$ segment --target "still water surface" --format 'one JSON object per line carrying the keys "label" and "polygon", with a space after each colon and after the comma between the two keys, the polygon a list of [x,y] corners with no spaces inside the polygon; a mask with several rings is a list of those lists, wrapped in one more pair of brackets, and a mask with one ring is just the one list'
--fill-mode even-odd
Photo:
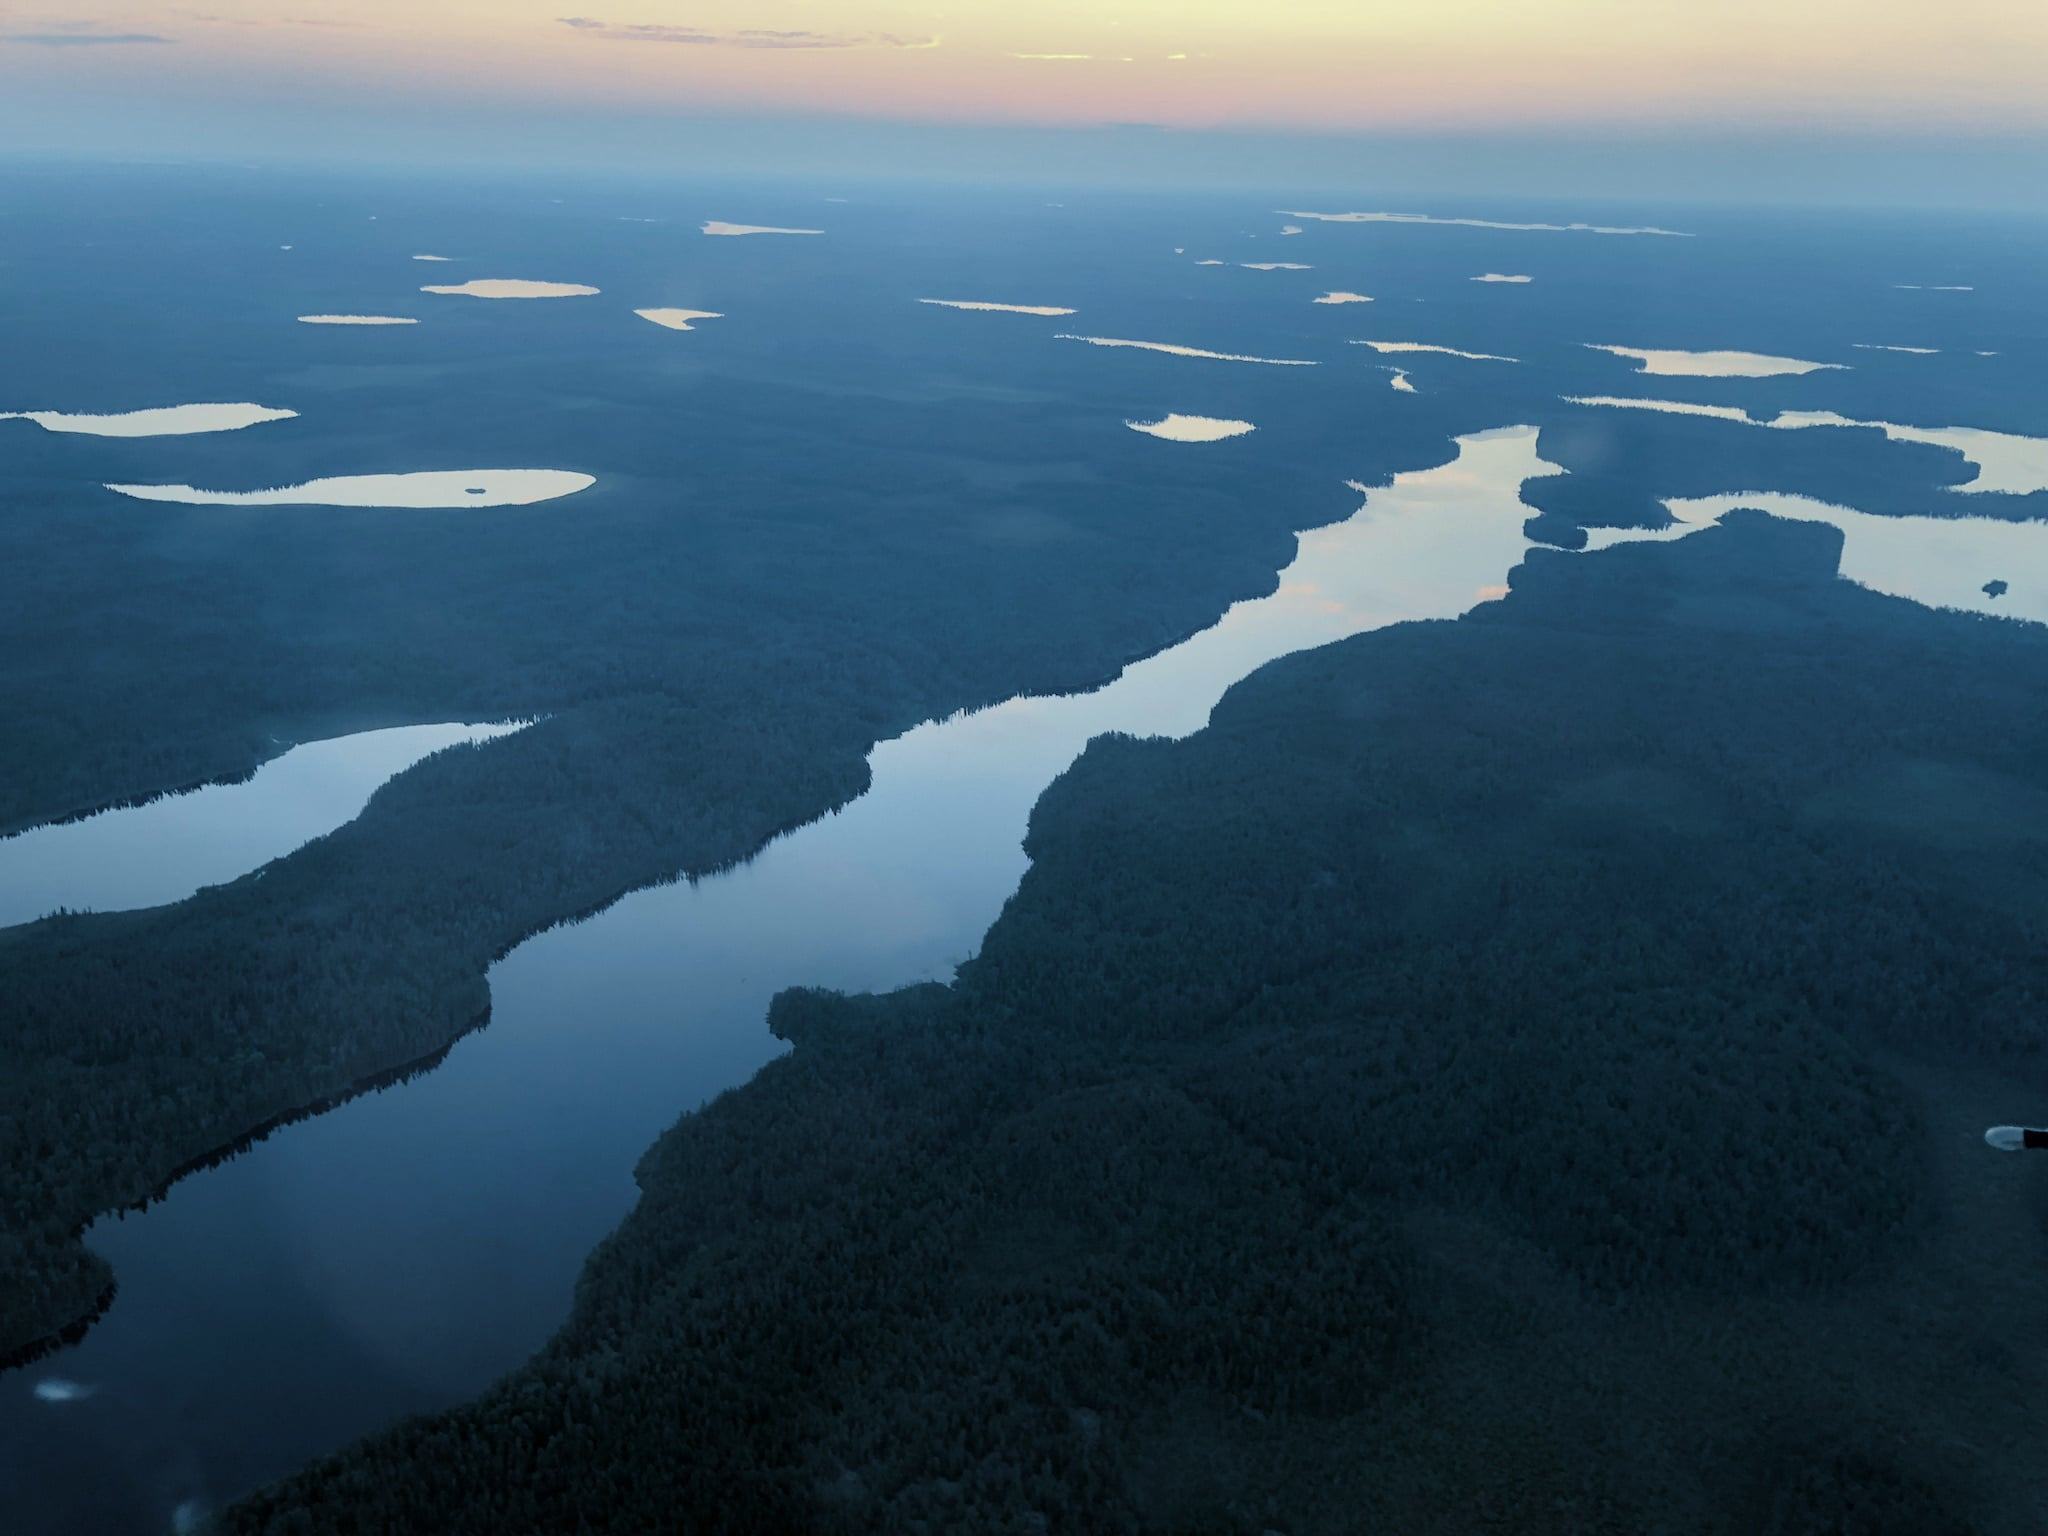
{"label": "still water surface", "polygon": [[493,1019],[425,1077],[283,1130],[238,1159],[187,1179],[149,1213],[99,1221],[88,1238],[119,1275],[117,1304],[80,1345],[0,1380],[0,1505],[15,1532],[162,1530],[406,1413],[468,1398],[533,1352],[563,1320],[583,1258],[634,1203],[633,1165],[677,1115],[744,1081],[783,1048],[764,1028],[769,998],[795,983],[872,991],[942,977],[973,953],[1027,866],[1021,843],[1031,805],[1093,736],[1109,730],[1180,737],[1201,727],[1224,689],[1269,659],[1403,619],[1452,616],[1496,595],[1524,551],[1522,481],[1554,470],[1538,458],[1534,430],[1517,427],[1460,439],[1456,460],[1372,491],[1348,520],[1307,533],[1272,596],[1235,605],[1217,624],[1089,694],[1025,698],[919,727],[873,750],[871,790],[842,810],[785,836],[730,874],[637,892],[588,922],[535,936],[492,969]]}
{"label": "still water surface", "polygon": [[410,509],[519,506],[575,494],[595,484],[594,475],[557,469],[478,469],[458,471],[427,471],[327,477],[289,486],[247,491],[206,489],[184,484],[107,484],[106,489],[137,500],[195,505],[262,506],[307,506]]}
{"label": "still water surface", "polygon": [[[1671,540],[1695,534],[1737,508],[1758,509],[1782,518],[1829,523],[1844,534],[1840,574],[1874,590],[1935,606],[2048,623],[2048,523],[2008,521],[1977,517],[1874,515],[1794,493],[1747,492],[1666,500],[1665,505],[1677,521],[1665,529],[1588,528],[1588,552],[1622,543]],[[1996,581],[2007,585],[1996,597],[1984,589]]]}
{"label": "still water surface", "polygon": [[[634,1163],[677,1115],[746,1080],[783,1048],[764,1028],[769,998],[791,984],[874,991],[947,976],[975,950],[1027,866],[1021,843],[1032,804],[1095,734],[1180,736],[1201,728],[1223,690],[1268,660],[1400,620],[1452,617],[1498,594],[1524,552],[1522,483],[1548,473],[1532,429],[1517,427],[1461,438],[1455,461],[1372,490],[1349,519],[1306,533],[1271,596],[1235,605],[1213,626],[1086,694],[1024,698],[918,727],[873,749],[869,792],[721,876],[638,891],[588,922],[536,935],[492,969],[493,1018],[427,1076],[285,1129],[234,1161],[184,1180],[151,1212],[96,1223],[88,1241],[114,1264],[122,1288],[113,1309],[78,1346],[0,1380],[0,1506],[17,1532],[162,1530],[402,1415],[471,1397],[540,1346],[564,1318],[584,1256],[632,1207]],[[1846,532],[1848,571],[1922,601],[1957,602],[1952,570],[2044,571],[2048,525],[1948,520],[1961,565],[1872,563],[1893,529],[1919,537],[1934,519],[1866,519],[1786,498],[1743,496],[1672,506],[1688,523],[1658,537],[1691,530],[1739,503],[1835,521]]]}
{"label": "still water surface", "polygon": [[459,744],[486,741],[521,728],[521,721],[495,724],[428,724],[390,728],[293,746],[238,783],[215,784],[74,820],[35,827],[0,841],[0,926],[26,922],[58,910],[120,911],[180,901],[209,885],[231,881],[326,834],[359,815],[379,785],[433,753]]}

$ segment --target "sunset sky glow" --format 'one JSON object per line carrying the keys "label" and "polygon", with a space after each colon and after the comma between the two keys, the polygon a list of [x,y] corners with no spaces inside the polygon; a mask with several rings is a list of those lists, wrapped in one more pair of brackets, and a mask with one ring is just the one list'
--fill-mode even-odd
{"label": "sunset sky glow", "polygon": [[139,146],[203,128],[211,114],[282,107],[451,115],[518,112],[651,117],[782,117],[1073,128],[1136,124],[1181,130],[1362,134],[1783,132],[1814,135],[2048,136],[2048,8],[2034,0],[1716,0],[1555,0],[1542,6],[1490,0],[1041,0],[1029,6],[894,0],[404,0],[207,0],[206,4],[0,5],[0,127],[32,148],[55,149],[88,112],[96,139],[117,148],[124,123]]}

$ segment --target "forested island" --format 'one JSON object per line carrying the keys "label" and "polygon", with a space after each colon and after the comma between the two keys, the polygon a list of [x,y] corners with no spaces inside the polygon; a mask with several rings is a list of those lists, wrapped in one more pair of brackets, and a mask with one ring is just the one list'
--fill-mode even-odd
{"label": "forested island", "polygon": [[2048,1243],[2048,1182],[2032,1160],[1987,1152],[1982,1126],[2037,1114],[2048,1084],[2038,1022],[2048,986],[2048,639],[2032,627],[1920,608],[1837,581],[1834,532],[1742,513],[1679,543],[1529,557],[1505,598],[1454,622],[1402,625],[1272,664],[1230,692],[1207,729],[1180,743],[1104,738],[1039,803],[1026,882],[959,981],[877,998],[786,992],[770,1021],[795,1051],[666,1134],[640,1165],[641,1205],[589,1263],[571,1320],[543,1354],[472,1406],[400,1425],[225,1512],[230,1533],[671,1529],[709,1532],[1553,1532],[2019,1536],[2046,1524],[2048,1330],[2036,1283]]}

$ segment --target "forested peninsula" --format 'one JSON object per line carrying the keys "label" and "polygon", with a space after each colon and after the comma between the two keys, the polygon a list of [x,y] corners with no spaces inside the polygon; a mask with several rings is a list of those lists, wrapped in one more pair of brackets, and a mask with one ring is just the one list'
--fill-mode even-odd
{"label": "forested peninsula", "polygon": [[[910,430],[875,403],[844,414],[872,433],[867,474],[890,491],[852,492],[828,471],[792,472],[784,438],[771,444],[781,478],[764,478],[757,403],[735,386],[722,399],[730,442],[685,513],[647,495],[588,491],[572,529],[549,511],[495,513],[486,535],[460,519],[386,519],[378,529],[199,508],[145,520],[33,485],[0,518],[0,593],[0,634],[26,662],[0,685],[20,742],[0,804],[6,826],[33,785],[43,805],[65,809],[85,763],[105,790],[184,782],[198,760],[247,767],[264,724],[296,699],[295,731],[345,731],[410,719],[543,717],[513,737],[439,754],[385,785],[356,821],[245,878],[145,912],[65,915],[0,931],[0,1363],[38,1352],[95,1315],[119,1279],[77,1237],[96,1215],[149,1199],[179,1172],[261,1129],[431,1056],[488,1015],[487,966],[523,938],[658,881],[719,870],[862,791],[870,747],[929,718],[1035,689],[1086,687],[1209,622],[1235,598],[1266,592],[1293,545],[1290,506],[1323,505],[1334,520],[1356,503],[1333,465],[1313,477],[1168,464],[1144,497],[1038,455],[973,471],[1009,475],[1000,490],[976,483],[942,431],[891,459],[880,445]],[[81,748],[92,711],[124,717],[116,739]],[[177,766],[147,748],[178,740]],[[1405,450],[1441,460],[1448,441]]]}
{"label": "forested peninsula", "polygon": [[958,982],[876,998],[786,992],[770,1022],[796,1049],[664,1136],[640,1165],[641,1204],[588,1265],[571,1319],[543,1354],[471,1406],[402,1424],[225,1512],[229,1533],[667,1529],[709,1532],[1548,1532],[2016,1536],[2044,1528],[2048,1330],[2035,1283],[2048,1253],[2048,1178],[1981,1145],[1983,1125],[2037,1115],[2048,1085],[2039,1024],[2048,987],[2048,638],[2029,626],[1924,609],[1838,581],[1835,533],[1743,512],[1680,543],[1529,557],[1505,598],[1456,621],[1399,626],[1275,663],[1246,680],[1187,741],[1099,740],[1037,807],[1025,883]]}

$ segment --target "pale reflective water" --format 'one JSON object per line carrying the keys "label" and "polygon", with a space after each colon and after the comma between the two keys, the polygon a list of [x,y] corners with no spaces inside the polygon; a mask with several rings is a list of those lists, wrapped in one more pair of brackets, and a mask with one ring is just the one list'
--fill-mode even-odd
{"label": "pale reflective water", "polygon": [[1188,358],[1290,367],[1317,366],[1317,360],[1265,357],[1256,355],[1229,353],[1172,343],[1060,333],[1055,339],[1082,342],[1092,346],[1111,349],[1135,349]]}
{"label": "pale reflective water", "polygon": [[[282,1473],[402,1414],[468,1398],[536,1349],[563,1319],[584,1257],[633,1205],[635,1161],[675,1117],[748,1078],[782,1049],[764,1028],[769,999],[790,984],[874,991],[947,975],[975,950],[1027,866],[1021,845],[1031,806],[1097,733],[1179,736],[1201,728],[1222,691],[1267,660],[1401,620],[1450,617],[1498,595],[1526,548],[1521,483],[1549,472],[1530,428],[1462,438],[1455,461],[1372,490],[1349,519],[1305,534],[1271,596],[1235,605],[1213,626],[1088,694],[1024,698],[916,728],[873,749],[871,790],[845,808],[781,838],[730,874],[634,893],[591,921],[535,936],[492,969],[493,1019],[425,1077],[283,1130],[236,1160],[184,1180],[149,1214],[101,1220],[88,1236],[120,1276],[117,1304],[77,1347],[0,1380],[0,1503],[21,1533],[157,1527]],[[1671,504],[1687,524],[1666,534],[1595,533],[1594,548],[1632,538],[1682,536],[1739,504],[1832,521],[1848,534],[1847,574],[1922,600],[2040,618],[2048,525],[1867,517],[1797,498],[1753,494]],[[2014,583],[2006,599],[1970,592],[1995,575]]]}
{"label": "pale reflective water", "polygon": [[926,305],[973,312],[999,312],[1044,317],[1061,317],[1074,315],[1077,310],[1067,307],[974,300],[953,300],[922,297],[919,302]]}
{"label": "pale reflective water", "polygon": [[[1790,493],[1746,492],[1698,498],[1674,498],[1664,503],[1679,522],[1662,530],[1588,528],[1588,552],[1627,542],[1662,541],[1685,537],[1712,525],[1736,508],[1756,508],[1781,517],[1829,523],[1845,534],[1840,574],[1875,590],[1933,606],[1972,610],[2003,617],[2048,622],[2048,522],[2018,522],[1988,518],[1875,515]],[[1982,589],[1993,580],[2007,582],[2008,589],[1995,599]]]}
{"label": "pale reflective water", "polygon": [[723,318],[720,312],[701,311],[681,307],[637,308],[634,315],[664,328],[684,332],[694,330],[694,321]]}
{"label": "pale reflective water", "polygon": [[1247,434],[1255,430],[1254,424],[1240,419],[1221,418],[1173,412],[1153,422],[1127,420],[1125,424],[1131,430],[1169,441],[1185,443],[1209,443]]}
{"label": "pale reflective water", "polygon": [[0,420],[29,420],[47,431],[119,438],[191,435],[236,430],[297,416],[297,411],[245,402],[188,404],[115,413],[71,413],[47,410],[0,412]]}
{"label": "pale reflective water", "polygon": [[574,494],[596,483],[594,475],[554,469],[481,469],[325,477],[290,486],[246,491],[207,489],[184,484],[107,484],[106,489],[134,499],[195,505],[310,506],[361,508],[433,508],[526,505]]}
{"label": "pale reflective water", "polygon": [[[23,1533],[122,1528],[138,1509],[161,1528],[176,1507],[211,1505],[405,1413],[461,1400],[520,1362],[561,1323],[583,1258],[632,1206],[634,1163],[676,1115],[745,1080],[781,1049],[763,1022],[770,997],[795,983],[875,990],[946,975],[975,949],[1026,867],[1021,842],[1032,804],[1093,736],[1106,731],[1179,736],[1202,727],[1222,690],[1267,660],[1385,623],[1454,615],[1496,595],[1525,549],[1520,483],[1546,472],[1530,428],[1463,438],[1456,461],[1373,490],[1348,520],[1306,534],[1272,596],[1235,605],[1216,625],[1085,695],[1025,698],[917,728],[873,750],[873,787],[854,803],[779,840],[730,874],[636,893],[589,922],[537,935],[492,969],[493,1019],[427,1076],[285,1129],[236,1160],[184,1180],[149,1214],[101,1220],[88,1235],[120,1277],[117,1304],[77,1347],[0,1380],[0,1504]],[[39,1400],[35,1384],[55,1379],[86,1394]]]}
{"label": "pale reflective water", "polygon": [[700,226],[701,233],[708,236],[737,237],[762,235],[769,236],[818,236],[824,233],[822,229],[750,225],[710,219]]}
{"label": "pale reflective water", "polygon": [[521,728],[521,722],[495,724],[430,724],[383,729],[294,746],[239,783],[212,785],[76,820],[37,827],[0,840],[0,926],[28,921],[59,909],[111,911],[150,907],[184,899],[202,888],[237,878],[354,819],[382,783],[434,752],[465,743],[486,741]]}
{"label": "pale reflective water", "polygon": [[1280,210],[1283,216],[1337,224],[1357,224],[1361,223],[1456,226],[1503,231],[1532,232],[1585,233],[1615,236],[1657,236],[1689,238],[1691,233],[1652,226],[1606,226],[1577,221],[1566,223],[1504,221],[1470,217],[1443,217],[1424,214],[1384,212],[1321,212],[1297,210]]}
{"label": "pale reflective water", "polygon": [[601,292],[598,288],[584,284],[522,279],[473,279],[460,284],[444,285],[424,285],[420,291],[431,294],[472,297],[490,300],[527,300],[572,297],[593,296]]}
{"label": "pale reflective water", "polygon": [[1977,471],[1972,479],[1950,488],[1956,492],[2025,495],[2048,489],[2048,438],[1962,426],[1929,428],[1884,421],[1857,420],[1828,410],[1782,411],[1770,418],[1756,417],[1740,406],[1613,396],[1568,396],[1568,403],[1605,408],[1644,410],[1725,420],[1755,427],[1790,430],[1829,426],[1880,430],[1890,439],[1946,448],[1959,454]]}
{"label": "pale reflective water", "polygon": [[1832,411],[1786,411],[1764,424],[1783,429],[1825,426],[1877,428],[1892,440],[1942,447],[1961,454],[1977,471],[1974,478],[1953,488],[1959,492],[2023,495],[2048,489],[2048,438],[1959,426],[1927,428],[1882,421],[1859,421]]}
{"label": "pale reflective water", "polygon": [[1688,351],[1587,343],[1588,349],[1638,361],[1637,373],[1661,376],[1752,378],[1805,375],[1816,371],[1841,369],[1845,365],[1736,350]]}
{"label": "pale reflective water", "polygon": [[1471,351],[1438,344],[1400,341],[1363,340],[1351,344],[1365,346],[1380,354],[1438,354],[1476,361],[1520,362],[1518,358],[1502,355]]}

